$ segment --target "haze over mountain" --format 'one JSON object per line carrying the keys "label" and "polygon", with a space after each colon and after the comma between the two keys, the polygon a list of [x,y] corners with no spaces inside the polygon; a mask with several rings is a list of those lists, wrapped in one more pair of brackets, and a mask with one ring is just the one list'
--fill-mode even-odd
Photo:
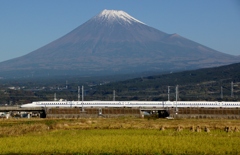
{"label": "haze over mountain", "polygon": [[151,27],[129,15],[125,11],[109,10],[103,10],[103,11],[64,36],[26,55],[0,63],[0,76],[9,72],[18,74],[21,73],[25,75],[33,73],[45,75],[52,74],[79,74],[84,76],[86,75],[130,73],[150,71],[161,71],[182,70],[198,68],[218,66],[232,63],[240,61],[239,57],[222,53],[185,38],[177,34],[168,34]]}

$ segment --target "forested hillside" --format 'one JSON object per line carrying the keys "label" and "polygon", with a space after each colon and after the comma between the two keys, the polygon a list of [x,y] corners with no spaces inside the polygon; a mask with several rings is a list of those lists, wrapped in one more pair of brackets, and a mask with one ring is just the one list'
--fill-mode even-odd
{"label": "forested hillside", "polygon": [[[1,79],[0,104],[4,105],[5,104],[12,105],[21,104],[34,101],[50,100],[54,100],[54,95],[56,92],[57,99],[78,100],[78,86],[84,86],[84,100],[113,100],[113,93],[115,90],[115,100],[168,100],[168,86],[170,89],[170,100],[175,100],[175,88],[178,84],[179,94],[179,100],[234,100],[240,100],[240,63],[219,67],[195,70],[166,74],[136,78],[129,80],[123,80],[123,77],[82,77],[61,77],[52,79],[48,78],[37,79],[33,78],[29,79],[19,79],[11,80]],[[232,82],[234,86],[230,86]]]}
{"label": "forested hillside", "polygon": [[[151,76],[139,78],[134,79],[110,84],[99,87],[96,87],[96,93],[100,95],[108,94],[111,96],[113,90],[116,90],[117,98],[121,99],[138,100],[167,100],[167,87],[170,86],[171,98],[173,101],[175,94],[175,89],[176,85],[179,85],[179,92],[180,100],[237,100],[239,96],[240,85],[240,63],[226,66],[211,68],[180,72],[155,76]],[[231,82],[233,82],[233,94],[231,94]],[[221,94],[221,86],[222,88],[222,97]]]}

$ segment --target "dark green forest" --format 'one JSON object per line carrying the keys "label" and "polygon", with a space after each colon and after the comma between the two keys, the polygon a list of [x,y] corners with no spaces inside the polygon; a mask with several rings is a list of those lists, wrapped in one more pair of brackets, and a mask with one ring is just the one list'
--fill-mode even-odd
{"label": "dark green forest", "polygon": [[219,67],[202,69],[165,74],[161,74],[152,76],[130,75],[120,75],[104,77],[105,76],[97,77],[67,77],[69,76],[57,77],[27,78],[21,79],[0,79],[0,105],[19,105],[34,101],[53,100],[55,92],[57,99],[78,100],[78,86],[84,86],[84,100],[113,100],[113,91],[115,91],[115,100],[147,100],[151,101],[166,100],[168,99],[168,86],[170,89],[170,100],[175,100],[175,88],[178,84],[179,96],[178,100],[204,100],[211,101],[215,100],[236,101],[240,101],[240,63]]}

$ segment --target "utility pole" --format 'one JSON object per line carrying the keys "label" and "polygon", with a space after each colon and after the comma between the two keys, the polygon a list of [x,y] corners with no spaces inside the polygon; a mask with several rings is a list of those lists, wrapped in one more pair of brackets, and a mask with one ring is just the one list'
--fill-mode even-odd
{"label": "utility pole", "polygon": [[84,112],[83,102],[84,100],[84,86],[82,86],[82,112]]}
{"label": "utility pole", "polygon": [[54,95],[54,101],[57,101],[56,94],[55,92]]}
{"label": "utility pole", "polygon": [[178,84],[176,87],[176,106],[175,109],[177,115],[178,113],[177,103],[178,99]]}
{"label": "utility pole", "polygon": [[223,87],[221,85],[221,99],[223,99]]}
{"label": "utility pole", "polygon": [[232,99],[234,96],[233,89],[234,89],[233,86],[234,86],[232,81],[231,83],[231,95]]}
{"label": "utility pole", "polygon": [[82,86],[82,103],[84,100],[84,86]]}
{"label": "utility pole", "polygon": [[78,85],[78,101],[80,101],[80,87]]}
{"label": "utility pole", "polygon": [[113,101],[115,101],[115,90],[113,90]]}
{"label": "utility pole", "polygon": [[170,101],[170,86],[168,86],[168,101]]}

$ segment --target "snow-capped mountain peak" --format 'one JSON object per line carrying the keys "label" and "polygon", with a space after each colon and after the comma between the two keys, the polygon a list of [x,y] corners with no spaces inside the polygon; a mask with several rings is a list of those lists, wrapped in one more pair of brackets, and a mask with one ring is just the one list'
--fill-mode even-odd
{"label": "snow-capped mountain peak", "polygon": [[142,24],[146,24],[136,19],[125,12],[120,10],[105,10],[107,9],[104,10],[96,16],[94,17],[100,19],[103,21],[107,21],[110,22],[119,21],[117,22],[122,21],[124,21],[130,24],[134,23],[135,22],[141,23]]}

